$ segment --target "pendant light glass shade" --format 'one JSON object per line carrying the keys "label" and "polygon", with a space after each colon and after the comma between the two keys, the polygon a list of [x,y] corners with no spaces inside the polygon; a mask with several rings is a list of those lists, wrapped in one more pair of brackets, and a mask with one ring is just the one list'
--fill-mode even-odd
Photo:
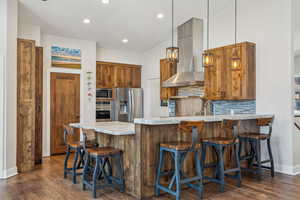
{"label": "pendant light glass shade", "polygon": [[205,67],[209,67],[213,66],[213,62],[214,56],[212,53],[206,51],[206,52],[202,54],[203,58],[203,66]]}
{"label": "pendant light glass shade", "polygon": [[166,49],[166,57],[168,61],[175,62],[179,62],[179,48],[177,47],[170,47]]}
{"label": "pendant light glass shade", "polygon": [[179,49],[178,47],[174,47],[174,0],[172,0],[172,46],[166,49],[166,59],[171,62],[179,62]]}
{"label": "pendant light glass shade", "polygon": [[233,50],[233,53],[231,59],[231,70],[235,71],[236,70],[240,70],[241,68],[241,59],[239,53],[239,47],[236,46]]}

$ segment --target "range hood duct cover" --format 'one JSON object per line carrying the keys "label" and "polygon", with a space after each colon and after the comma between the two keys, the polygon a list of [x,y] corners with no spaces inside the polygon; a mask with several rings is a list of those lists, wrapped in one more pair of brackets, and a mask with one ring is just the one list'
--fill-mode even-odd
{"label": "range hood duct cover", "polygon": [[178,33],[178,38],[179,54],[180,52],[179,59],[180,61],[177,67],[177,73],[173,76],[164,82],[163,81],[162,87],[176,87],[199,86],[204,86],[204,74],[201,70],[202,63],[203,41],[203,21],[200,19],[193,18],[185,23],[179,26],[177,31]]}

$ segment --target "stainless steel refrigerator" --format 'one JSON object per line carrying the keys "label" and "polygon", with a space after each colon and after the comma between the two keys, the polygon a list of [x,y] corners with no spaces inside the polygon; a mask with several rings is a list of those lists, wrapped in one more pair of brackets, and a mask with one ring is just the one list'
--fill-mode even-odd
{"label": "stainless steel refrigerator", "polygon": [[133,122],[135,118],[143,118],[143,89],[139,88],[116,88],[115,93],[115,99],[113,102],[113,113],[114,113],[112,117],[114,121]]}

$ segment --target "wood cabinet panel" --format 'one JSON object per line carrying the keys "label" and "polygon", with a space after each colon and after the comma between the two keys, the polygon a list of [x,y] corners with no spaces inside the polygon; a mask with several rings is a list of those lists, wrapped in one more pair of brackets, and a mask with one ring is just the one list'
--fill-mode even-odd
{"label": "wood cabinet panel", "polygon": [[36,111],[35,104],[36,100],[35,91],[35,41],[30,40],[18,39],[17,54],[17,115],[17,166],[19,172],[26,172],[34,169],[35,161],[35,109]]}
{"label": "wood cabinet panel", "polygon": [[36,47],[36,51],[35,68],[35,75],[36,73],[35,80],[35,86],[36,92],[35,90],[36,96],[36,103],[35,107],[36,111],[35,120],[36,120],[35,129],[35,163],[37,164],[42,163],[42,147],[43,139],[42,141],[43,131],[42,125],[43,119],[43,103],[42,105],[43,99],[43,48],[41,47]]}
{"label": "wood cabinet panel", "polygon": [[[207,50],[214,55],[214,61],[213,66],[205,68],[205,95],[206,99],[217,100],[248,100],[256,98],[256,83],[256,71],[255,44],[253,43],[246,42],[240,43],[236,45],[238,46],[233,45]],[[237,52],[241,59],[241,66],[240,70],[231,70],[231,60],[233,53],[235,47],[239,50]]]}
{"label": "wood cabinet panel", "polygon": [[160,62],[160,99],[163,100],[167,100],[172,96],[176,96],[177,94],[177,88],[164,88],[162,87],[162,83],[167,80],[171,77],[176,74],[177,70],[177,66],[176,62],[171,62],[166,59],[161,59]]}
{"label": "wood cabinet panel", "polygon": [[142,66],[117,63],[99,62],[97,62],[97,71],[96,75],[97,79],[97,85],[96,83],[97,88],[140,88],[141,86],[141,67]]}

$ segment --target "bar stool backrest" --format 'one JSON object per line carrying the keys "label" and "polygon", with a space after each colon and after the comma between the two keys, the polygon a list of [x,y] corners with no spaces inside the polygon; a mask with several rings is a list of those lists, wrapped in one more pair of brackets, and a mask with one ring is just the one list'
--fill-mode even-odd
{"label": "bar stool backrest", "polygon": [[97,140],[95,131],[90,129],[82,129],[83,137],[83,149],[86,150],[88,144],[92,144],[90,145],[95,146],[97,145]]}
{"label": "bar stool backrest", "polygon": [[239,121],[240,120],[233,120],[225,119],[222,121],[222,125],[221,127],[224,133],[225,133],[225,137],[233,138],[235,141],[238,137],[238,132],[237,128]]}
{"label": "bar stool backrest", "polygon": [[261,118],[257,119],[257,121],[256,125],[259,127],[268,127],[269,129],[269,133],[271,136],[272,130],[272,126],[274,119],[274,117],[270,117],[272,118]]}
{"label": "bar stool backrest", "polygon": [[199,143],[199,133],[200,135],[203,131],[205,122],[203,121],[181,121],[178,128],[181,133],[192,133],[192,148],[190,149],[194,149],[195,146],[198,141]]}
{"label": "bar stool backrest", "polygon": [[64,143],[66,144],[70,144],[68,143],[74,142],[73,139],[74,132],[74,128],[68,125],[63,124],[65,125],[63,125],[64,137]]}

